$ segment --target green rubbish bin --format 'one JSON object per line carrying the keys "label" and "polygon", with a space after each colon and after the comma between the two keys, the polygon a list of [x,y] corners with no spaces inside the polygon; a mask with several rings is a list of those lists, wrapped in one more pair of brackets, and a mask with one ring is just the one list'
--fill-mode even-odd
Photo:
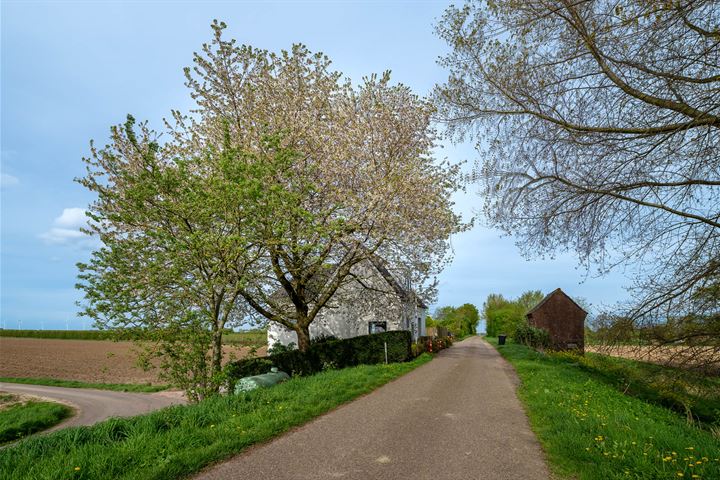
{"label": "green rubbish bin", "polygon": [[501,345],[505,345],[507,336],[505,334],[501,334],[499,335],[498,336],[498,344]]}
{"label": "green rubbish bin", "polygon": [[236,384],[234,392],[236,394],[243,392],[248,392],[260,388],[266,388],[271,387],[288,380],[291,377],[287,374],[278,370],[277,368],[273,367],[269,373],[241,378]]}

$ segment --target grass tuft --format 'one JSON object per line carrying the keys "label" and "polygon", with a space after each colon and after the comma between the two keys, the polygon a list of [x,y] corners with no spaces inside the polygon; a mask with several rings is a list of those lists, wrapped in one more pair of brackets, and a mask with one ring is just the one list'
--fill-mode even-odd
{"label": "grass tuft", "polygon": [[170,388],[166,385],[132,384],[119,384],[97,383],[86,382],[71,380],[65,380],[45,378],[27,378],[5,377],[0,377],[0,382],[37,385],[51,386],[71,388],[90,388],[94,389],[118,391],[129,392],[141,392],[148,393],[161,391]]}

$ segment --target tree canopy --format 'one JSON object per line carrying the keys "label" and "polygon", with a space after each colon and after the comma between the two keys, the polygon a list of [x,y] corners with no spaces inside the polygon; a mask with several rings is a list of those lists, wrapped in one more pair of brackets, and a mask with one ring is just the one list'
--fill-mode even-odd
{"label": "tree canopy", "polygon": [[458,307],[447,306],[441,307],[436,310],[435,315],[430,326],[441,326],[446,328],[456,336],[475,335],[480,318],[478,311],[474,305],[466,303]]}
{"label": "tree canopy", "polygon": [[497,0],[448,8],[436,31],[453,49],[441,62],[450,72],[447,82],[437,87],[435,94],[442,116],[455,138],[474,137],[483,156],[476,172],[485,200],[485,214],[490,224],[512,234],[528,257],[573,249],[587,268],[595,266],[601,274],[620,264],[637,273],[633,301],[622,315],[641,327],[670,321],[679,327],[670,340],[710,342],[718,348],[720,297],[705,294],[717,290],[720,273],[720,15],[716,1],[693,0],[666,2],[586,0],[576,1],[539,1]]}
{"label": "tree canopy", "polygon": [[527,291],[515,300],[507,299],[501,294],[490,294],[484,303],[482,309],[482,317],[486,322],[486,331],[487,335],[493,337],[500,334],[513,335],[517,327],[526,323],[526,314],[545,297],[541,291]]}

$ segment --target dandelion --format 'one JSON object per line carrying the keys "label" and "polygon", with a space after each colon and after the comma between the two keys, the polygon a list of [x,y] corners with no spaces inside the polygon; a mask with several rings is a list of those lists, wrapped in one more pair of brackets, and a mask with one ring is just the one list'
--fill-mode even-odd
{"label": "dandelion", "polygon": [[679,477],[684,477],[684,473],[680,472],[678,472],[677,475]]}
{"label": "dandelion", "polygon": [[76,471],[80,471],[81,469],[81,467],[77,466],[73,469]]}

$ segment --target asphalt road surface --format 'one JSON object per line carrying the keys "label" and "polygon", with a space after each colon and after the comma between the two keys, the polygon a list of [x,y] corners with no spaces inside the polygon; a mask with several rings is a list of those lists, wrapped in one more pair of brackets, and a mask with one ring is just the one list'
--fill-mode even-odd
{"label": "asphalt road surface", "polygon": [[542,453],[515,392],[518,380],[510,365],[488,344],[479,337],[472,337],[442,352],[431,362],[390,383],[370,394],[337,409],[271,442],[251,449],[223,463],[211,467],[197,475],[197,479],[239,479],[266,480],[291,479],[456,479],[460,480],[481,479],[495,480],[512,479],[532,480],[550,478]]}
{"label": "asphalt road surface", "polygon": [[93,389],[57,387],[8,383],[0,383],[0,391],[31,395],[67,404],[76,410],[76,414],[72,417],[45,432],[51,431],[72,426],[91,425],[111,417],[123,417],[136,415],[153,411],[170,405],[185,403],[184,398],[180,392],[132,393]]}

